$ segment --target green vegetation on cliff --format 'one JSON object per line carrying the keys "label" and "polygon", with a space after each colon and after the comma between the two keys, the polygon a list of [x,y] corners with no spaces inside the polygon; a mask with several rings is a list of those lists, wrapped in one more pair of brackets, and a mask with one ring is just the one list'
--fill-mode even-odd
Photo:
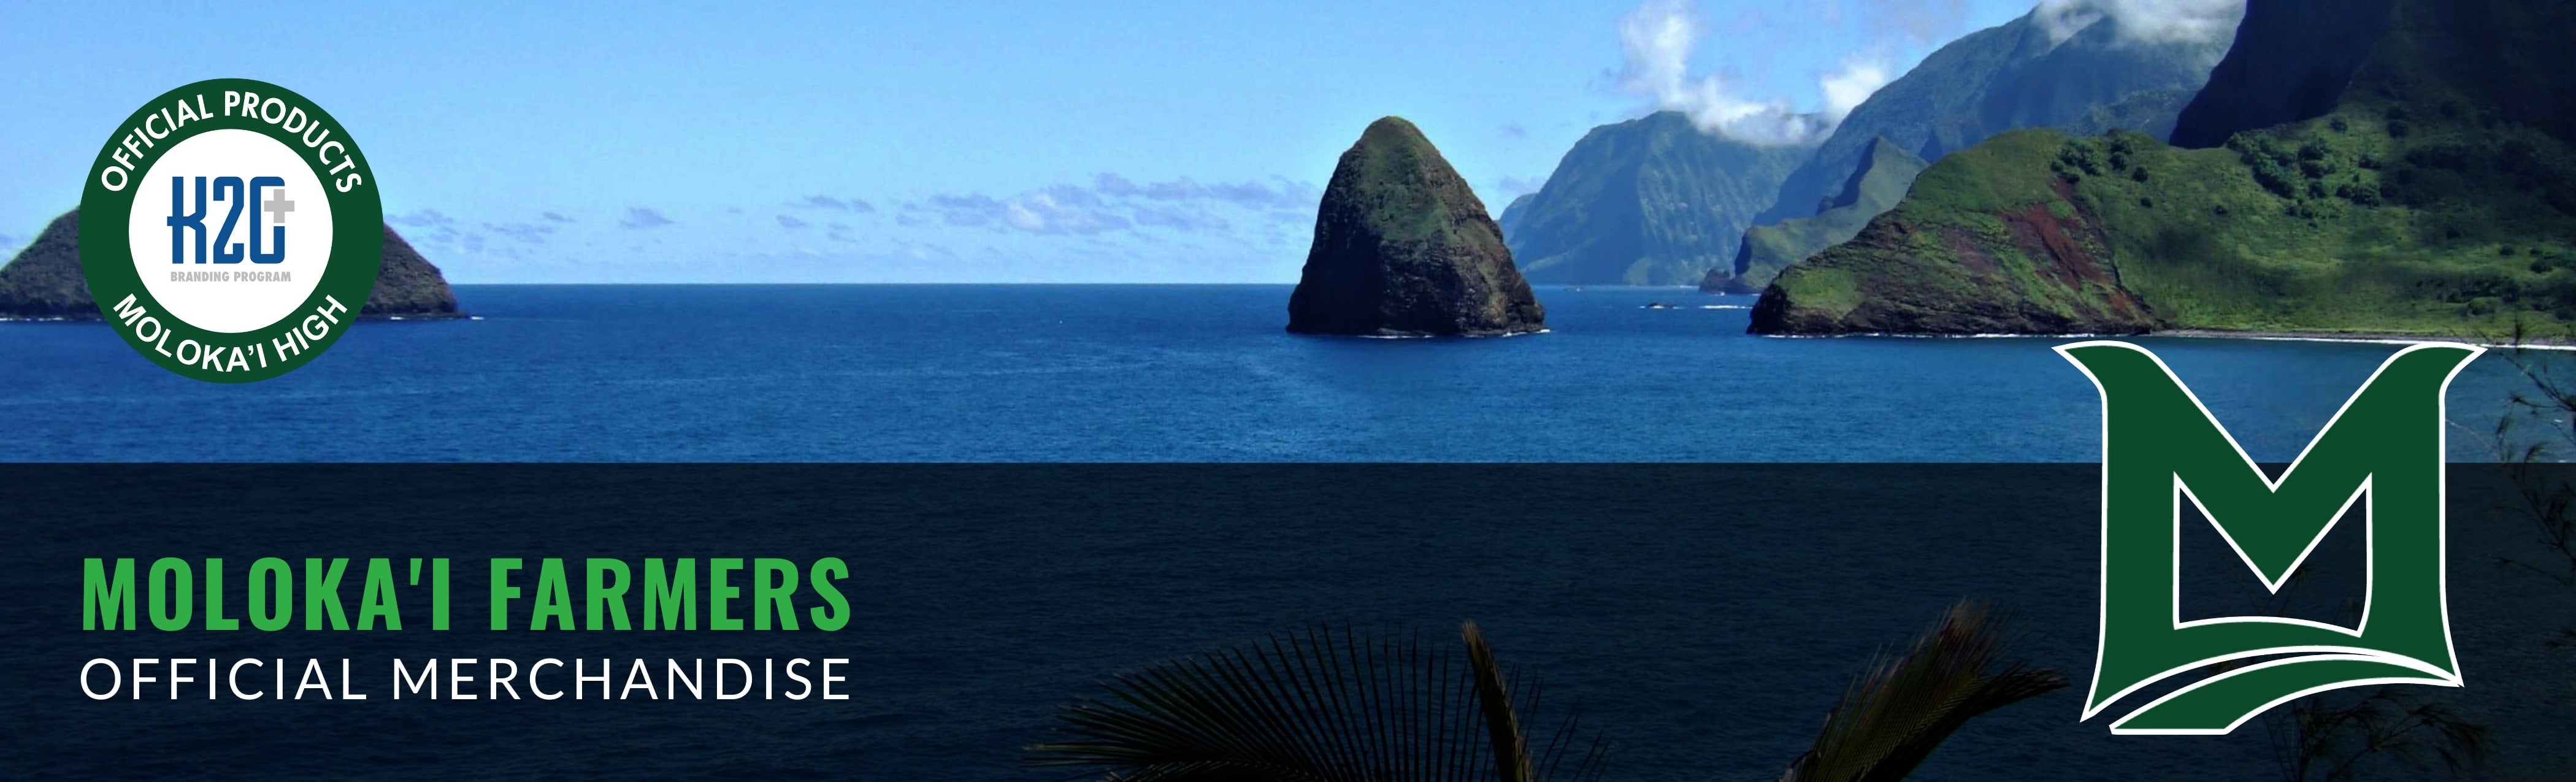
{"label": "green vegetation on cliff", "polygon": [[53,220],[41,234],[6,265],[0,265],[0,318],[25,319],[93,319],[100,316],[88,292],[77,246],[78,223],[76,210]]}
{"label": "green vegetation on cliff", "polygon": [[[2517,321],[2576,321],[2576,149],[2552,131],[2559,115],[2530,108],[2567,105],[2514,54],[2480,51],[2503,39],[2472,32],[2499,21],[2558,30],[2557,38],[2523,31],[2507,38],[2559,50],[2576,37],[2576,14],[2511,0],[2444,3],[2398,2],[2396,22],[2331,112],[2300,122],[2234,133],[2224,147],[2185,151],[2130,132],[2082,140],[2043,130],[2005,134],[1927,168],[1903,203],[1853,239],[1782,272],[1756,308],[1754,330],[1767,333],[1968,332],[2077,333],[2189,329],[2449,335],[2506,329]],[[2518,105],[2490,97],[2514,94],[2513,77],[2531,89]]]}
{"label": "green vegetation on cliff", "polygon": [[2250,3],[2237,35],[2246,45],[2234,47],[2210,75],[2208,84],[2181,114],[2172,133],[2162,136],[2175,145],[2193,148],[2220,147],[2236,132],[2307,120],[2334,110],[2345,88],[2387,31],[2392,0],[2272,0]]}
{"label": "green vegetation on cliff", "polygon": [[1592,130],[1566,154],[1541,190],[1506,211],[1509,243],[1531,281],[1561,284],[1689,285],[1698,283],[1710,269],[1730,264],[1744,230],[1770,202],[1783,178],[1811,152],[1807,147],[1753,145],[1698,130],[1684,114],[1668,111]]}
{"label": "green vegetation on cliff", "polygon": [[[2048,168],[2069,139],[2053,130],[2012,131],[1925,169],[1914,185],[1916,195],[1874,221],[1854,239],[1781,271],[1756,307],[1754,331],[1768,333],[1985,332],[2140,332],[2154,324],[2147,308],[2121,286],[2109,242],[2083,205],[2088,201],[2083,184],[2049,178]],[[2144,136],[2117,135],[2130,146],[2161,146]],[[2118,187],[2104,178],[2099,187]]]}
{"label": "green vegetation on cliff", "polygon": [[1388,116],[1371,124],[1356,143],[1341,156],[1320,204],[1310,253],[1288,305],[1290,332],[1373,335],[1492,335],[1542,331],[1544,312],[1513,262],[1500,230],[1467,184],[1412,122]]}
{"label": "green vegetation on cliff", "polygon": [[2181,150],[2133,133],[2079,140],[2050,131],[2018,131],[1946,160],[1923,173],[1910,198],[1854,240],[1783,272],[1764,306],[1780,316],[1756,328],[1796,332],[2130,332],[2163,328],[2441,334],[2506,327],[2514,318],[2576,319],[2576,155],[2551,136],[2439,99],[2430,112],[2396,101],[2359,101],[2313,121],[2238,135],[2225,149]]}
{"label": "green vegetation on cliff", "polygon": [[[2043,6],[2010,22],[1955,40],[1859,105],[1810,160],[1785,181],[1776,203],[1747,232],[1732,265],[1702,281],[1703,291],[1757,293],[1782,268],[1855,236],[1871,219],[1893,207],[1926,163],[2014,128],[2051,127],[2077,135],[2097,135],[2115,129],[2137,130],[2163,139],[2226,50],[2226,29],[2213,24],[2209,32],[2191,35],[2148,34],[2125,27],[2122,14],[2106,13],[2089,1]],[[1861,199],[1852,190],[1864,180],[1884,197]],[[1820,199],[1828,182],[1841,194]],[[1891,152],[1901,152],[1905,160],[1894,166]]]}
{"label": "green vegetation on cliff", "polygon": [[1710,271],[1699,287],[1705,292],[1758,293],[1780,270],[1824,248],[1846,241],[1860,232],[1872,218],[1899,204],[1913,181],[1927,165],[1921,159],[1882,137],[1869,148],[1863,165],[1819,214],[1747,229],[1733,264]]}

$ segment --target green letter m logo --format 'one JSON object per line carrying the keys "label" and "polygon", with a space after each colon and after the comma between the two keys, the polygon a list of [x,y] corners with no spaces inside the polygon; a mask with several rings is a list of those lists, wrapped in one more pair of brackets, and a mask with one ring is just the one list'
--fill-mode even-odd
{"label": "green letter m logo", "polygon": [[[2114,734],[2226,734],[2262,711],[2299,697],[2336,688],[2391,683],[2462,685],[2450,638],[2445,593],[2445,389],[2481,348],[2439,343],[2414,345],[2391,356],[2312,441],[2277,482],[2266,477],[2229,434],[2156,356],[2141,347],[2117,342],[2088,342],[2056,348],[2096,383],[2103,405],[2100,649],[2083,720],[2142,688],[2191,671],[2218,666],[2214,674],[2161,696],[2111,723]],[[2276,592],[2349,508],[2362,502],[2369,553],[2361,617],[2354,627],[2263,615],[2181,620],[2179,547],[2183,498],[2189,498],[2269,590]]]}

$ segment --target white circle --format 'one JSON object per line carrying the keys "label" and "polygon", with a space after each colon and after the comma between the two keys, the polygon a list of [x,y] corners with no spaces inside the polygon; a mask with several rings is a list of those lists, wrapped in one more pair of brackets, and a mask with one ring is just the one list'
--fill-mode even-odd
{"label": "white circle", "polygon": [[[307,164],[286,143],[249,130],[219,129],[195,135],[166,150],[137,182],[128,226],[131,257],[145,289],[173,316],[210,332],[241,333],[271,325],[295,311],[316,289],[328,265],[333,241],[332,211],[322,185]],[[193,216],[199,211],[199,183],[204,185],[202,234],[191,224],[174,228],[168,223],[173,213],[174,176],[181,216]],[[261,186],[254,197],[251,185],[257,177],[279,177],[285,184]],[[275,263],[259,263],[253,250],[283,256]],[[283,253],[274,252],[278,228],[285,228]],[[217,263],[227,251],[238,254],[235,263]],[[174,263],[174,232],[179,243]]]}

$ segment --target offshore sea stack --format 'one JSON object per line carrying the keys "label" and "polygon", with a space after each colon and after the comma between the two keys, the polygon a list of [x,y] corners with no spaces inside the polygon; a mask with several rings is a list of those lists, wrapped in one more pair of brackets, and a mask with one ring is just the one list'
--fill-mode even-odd
{"label": "offshore sea stack", "polygon": [[[86,285],[78,250],[78,209],[56,218],[39,237],[0,270],[0,319],[55,320],[97,320],[101,316]],[[437,319],[462,317],[452,291],[439,270],[386,225],[379,279],[359,314],[363,318]]]}
{"label": "offshore sea stack", "polygon": [[1543,331],[1544,311],[1514,263],[1498,226],[1466,183],[1413,124],[1392,115],[1372,123],[1354,146],[1343,154],[1320,203],[1313,243],[1298,285],[1290,299],[1288,331],[1297,333],[1396,336],[1492,336]]}

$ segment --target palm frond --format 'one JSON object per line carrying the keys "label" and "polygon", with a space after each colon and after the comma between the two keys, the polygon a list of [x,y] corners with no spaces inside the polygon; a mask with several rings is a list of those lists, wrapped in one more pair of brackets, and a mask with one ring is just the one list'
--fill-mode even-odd
{"label": "palm frond", "polygon": [[2455,778],[2481,764],[2490,750],[2487,728],[2466,721],[2449,708],[2400,687],[2384,686],[2357,699],[2341,692],[2309,696],[2267,717],[2267,725],[2284,780],[2337,782],[2361,778],[2369,763],[2380,760],[2391,761],[2421,776],[2439,767]]}
{"label": "palm frond", "polygon": [[1562,716],[1541,751],[1532,755],[1518,715],[1539,713],[1542,692],[1536,681],[1502,670],[1481,633],[1469,622],[1464,629],[1465,652],[1418,639],[1374,640],[1324,627],[1272,637],[1265,643],[1191,656],[1113,678],[1103,695],[1065,705],[1054,728],[1063,740],[1031,746],[1027,765],[1081,769],[1080,778],[1134,782],[1462,782],[1485,779],[1519,782],[1598,779],[1606,747],[1572,709]]}
{"label": "palm frond", "polygon": [[1780,778],[1785,782],[1894,782],[1911,773],[1941,744],[1975,716],[2067,686],[2062,670],[2000,661],[2017,636],[2011,617],[1995,614],[1982,603],[1964,601],[1953,606],[1937,624],[1916,638],[1905,654],[1892,658],[1881,655],[1849,686],[1812,745]]}
{"label": "palm frond", "polygon": [[1480,705],[1488,730],[1491,751],[1496,763],[1497,779],[1503,782],[1531,782],[1531,762],[1525,736],[1522,732],[1503,677],[1489,644],[1473,621],[1463,624],[1462,637],[1468,654]]}

